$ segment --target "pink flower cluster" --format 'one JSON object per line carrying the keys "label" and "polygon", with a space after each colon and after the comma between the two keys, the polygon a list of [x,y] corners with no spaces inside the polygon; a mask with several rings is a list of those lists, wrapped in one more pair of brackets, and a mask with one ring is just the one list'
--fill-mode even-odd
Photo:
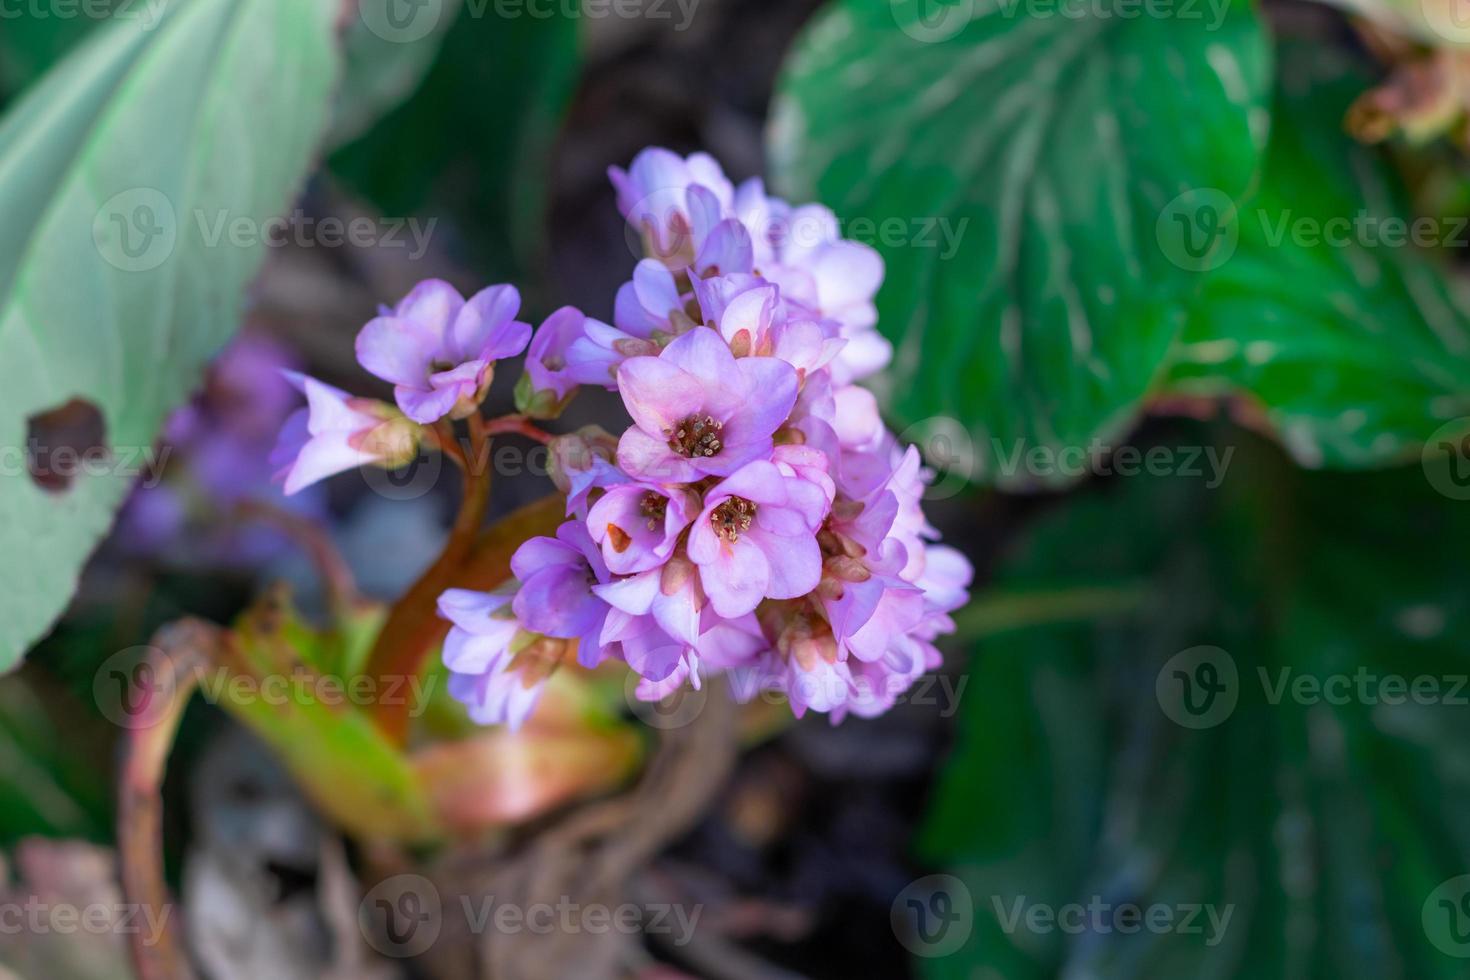
{"label": "pink flower cluster", "polygon": [[[892,350],[874,328],[883,264],[872,248],[842,239],[834,215],[820,205],[797,208],[767,195],[758,179],[734,187],[712,159],[649,148],[626,170],[612,169],[620,209],[649,254],[617,294],[611,325],[564,307],[533,333],[515,320],[514,290],[500,286],[466,302],[430,283],[362,332],[358,357],[372,372],[398,385],[399,417],[304,383],[313,401],[307,429],[333,466],[376,453],[381,464],[407,446],[395,417],[423,424],[476,411],[492,362],[530,347],[517,401],[527,414],[553,418],[582,384],[617,391],[632,421],[619,436],[588,429],[552,443],[569,517],[554,537],[527,540],[512,559],[513,581],[494,594],[453,590],[441,597],[440,613],[454,624],[443,650],[453,692],[480,722],[519,726],[532,710],[548,676],[574,649],[584,667],[618,659],[639,675],[638,697],[655,701],[714,672],[728,673],[737,698],[778,689],[796,712],[878,715],[941,660],[933,640],[954,628],[949,613],[965,602],[972,569],[960,553],[939,544],[920,507],[928,476],[914,447],[902,445],[883,424],[872,394],[853,383],[885,367]],[[305,456],[290,449],[287,486],[320,477],[323,463],[300,475]]]}

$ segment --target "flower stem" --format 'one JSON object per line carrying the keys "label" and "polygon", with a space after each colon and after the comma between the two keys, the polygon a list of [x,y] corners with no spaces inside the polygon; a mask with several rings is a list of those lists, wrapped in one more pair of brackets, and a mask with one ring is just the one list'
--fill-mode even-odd
{"label": "flower stem", "polygon": [[[489,471],[463,464],[464,490],[459,511],[442,554],[393,607],[368,659],[366,673],[378,681],[377,690],[399,690],[398,685],[418,676],[442,632],[437,613],[437,601],[441,593],[451,586],[455,576],[472,551],[488,508],[491,480]],[[409,700],[399,698],[391,704],[379,702],[374,705],[375,720],[384,733],[400,745],[407,741]],[[488,425],[478,416],[469,417],[471,457],[484,458],[490,435]],[[444,438],[441,432],[440,445],[453,446],[462,464],[465,457],[452,438]]]}
{"label": "flower stem", "polygon": [[550,442],[554,435],[540,428],[523,415],[512,414],[500,417],[484,423],[486,432],[491,435],[506,434],[520,434],[544,445]]}
{"label": "flower stem", "polygon": [[162,851],[162,787],[167,761],[185,707],[195,689],[201,670],[214,659],[222,637],[217,628],[197,620],[184,620],[159,630],[146,664],[150,683],[131,693],[143,696],[142,709],[131,718],[135,722],[123,742],[118,797],[117,835],[121,880],[125,898],[171,926],[151,940],[136,932],[131,938],[131,954],[136,975],[143,980],[187,980],[193,976],[178,933],[167,913],[175,907],[164,879]]}

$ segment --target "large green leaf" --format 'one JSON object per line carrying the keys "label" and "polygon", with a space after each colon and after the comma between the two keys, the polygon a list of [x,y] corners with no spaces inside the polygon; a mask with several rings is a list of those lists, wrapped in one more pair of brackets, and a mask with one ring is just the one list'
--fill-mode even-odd
{"label": "large green leaf", "polygon": [[[0,667],[9,667],[61,611],[89,552],[107,528],[166,412],[183,400],[206,360],[223,344],[240,319],[241,295],[264,255],[258,236],[216,236],[222,219],[254,228],[285,207],[305,172],[324,119],[338,60],[331,27],[336,4],[321,0],[177,0],[150,30],[142,21],[109,22],[35,87],[0,122],[0,451],[7,453],[0,493]],[[99,413],[112,463],[76,477],[63,489],[41,487],[21,463],[26,451],[30,421],[78,399]]]}
{"label": "large green leaf", "polygon": [[482,9],[471,7],[455,20],[425,81],[411,97],[361,138],[332,154],[330,171],[388,215],[438,220],[438,234],[455,233],[467,244],[483,275],[508,278],[533,270],[541,257],[551,153],[563,114],[574,89],[580,57],[577,17],[560,10],[547,16],[504,18],[481,16]]}
{"label": "large green leaf", "polygon": [[1268,130],[1269,46],[1249,2],[1235,0],[1215,15],[1118,17],[1078,3],[1046,14],[1026,5],[965,2],[947,7],[917,0],[843,0],[821,15],[798,45],[781,82],[768,145],[778,187],[794,199],[818,199],[834,208],[856,238],[870,237],[886,259],[888,277],[879,297],[880,328],[897,343],[890,407],[907,422],[938,414],[957,417],[975,434],[985,478],[1016,485],[1028,478],[999,462],[1019,449],[1086,445],[1093,436],[1115,434],[1130,422],[1183,322],[1184,300],[1198,286],[1197,261],[1183,251],[1170,217],[1180,195],[1228,209],[1250,186]]}
{"label": "large green leaf", "polygon": [[[975,909],[974,933],[956,954],[928,961],[931,977],[1057,977],[1446,978],[1464,975],[1453,945],[1428,939],[1420,918],[1439,886],[1470,870],[1470,838],[1462,818],[1470,801],[1470,752],[1463,680],[1470,666],[1461,637],[1470,621],[1470,582],[1452,557],[1470,541],[1470,513],[1432,492],[1417,469],[1362,475],[1300,475],[1273,448],[1247,442],[1223,490],[1211,492],[1178,478],[1122,480],[1045,521],[998,579],[1004,589],[1052,588],[1152,578],[1155,598],[1123,623],[1025,628],[976,650],[960,734],[921,842],[929,858],[950,866],[965,884]],[[1202,931],[1121,931],[1106,912],[1082,933],[1003,925],[1018,907],[1086,905],[1100,903],[1173,909],[1176,925],[1191,905],[1212,906],[1224,924],[1212,929],[1206,911],[1194,922]],[[1204,657],[1217,667],[1218,700],[1199,716],[1184,713],[1177,670],[1198,681]],[[1382,681],[1390,675],[1437,685],[1437,696],[1418,700]],[[1324,695],[1290,693],[1303,677],[1325,683]]]}
{"label": "large green leaf", "polygon": [[1343,133],[1341,121],[1349,104],[1369,83],[1347,54],[1319,44],[1284,47],[1274,131],[1259,197],[1238,214],[1238,247],[1211,272],[1173,358],[1169,388],[1197,396],[1244,395],[1250,415],[1278,435],[1300,464],[1362,467],[1413,455],[1442,424],[1470,414],[1470,304],[1462,285],[1448,281],[1439,257],[1414,244],[1412,232],[1423,241],[1465,245],[1470,236],[1462,221],[1420,221],[1418,233],[1403,190],[1377,151],[1360,146]]}

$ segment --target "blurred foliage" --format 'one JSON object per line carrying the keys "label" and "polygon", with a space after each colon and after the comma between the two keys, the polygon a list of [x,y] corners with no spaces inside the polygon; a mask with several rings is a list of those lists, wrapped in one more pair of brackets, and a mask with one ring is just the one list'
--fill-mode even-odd
{"label": "blurred foliage", "polygon": [[[1441,240],[1463,225],[1450,214],[1417,227],[1404,189],[1380,150],[1361,147],[1342,132],[1347,108],[1373,81],[1361,53],[1313,39],[1270,43],[1248,4],[1235,3],[1217,28],[1204,18],[963,15],[964,8],[844,0],[813,24],[788,66],[771,132],[772,163],[787,189],[824,200],[850,221],[902,220],[911,231],[902,241],[877,239],[888,265],[879,325],[898,345],[890,408],[906,422],[943,414],[963,420],[975,435],[986,482],[1030,483],[992,464],[1010,446],[1058,447],[1120,437],[1151,402],[1173,408],[1179,397],[1231,397],[1241,419],[1275,433],[1303,466],[1364,467],[1410,459],[1434,430],[1470,411],[1470,300],[1431,250],[1405,243],[1412,227]],[[915,237],[915,222],[939,219],[961,233],[953,256]],[[1455,209],[1454,181],[1441,178],[1429,201]],[[895,84],[867,85],[874,72]],[[1268,153],[1254,153],[1269,129]]]}
{"label": "blurred foliage", "polygon": [[98,718],[44,676],[32,671],[0,683],[0,845],[8,846],[31,834],[103,841],[109,838],[112,809],[110,799],[110,734]]}
{"label": "blurred foliage", "polygon": [[[850,224],[874,223],[888,274],[879,298],[879,326],[896,344],[889,407],[909,423],[937,414],[960,418],[974,431],[984,479],[1019,483],[997,467],[992,441],[1050,447],[1087,443],[1095,434],[1116,437],[1129,426],[1180,328],[1200,277],[1155,242],[1155,224],[1174,199],[1192,189],[1209,187],[1226,205],[1243,197],[1253,182],[1265,136],[1272,55],[1263,26],[1246,0],[1229,3],[1219,26],[1202,19],[1098,16],[1013,15],[925,3],[843,0],[821,14],[794,51],[778,90],[768,147],[778,188],[795,200],[822,200]],[[953,235],[952,255],[935,226]]]}
{"label": "blurred foliage", "polygon": [[[1449,977],[1462,975],[1459,964],[1429,947],[1420,923],[1421,909],[1437,885],[1470,865],[1470,840],[1462,817],[1470,800],[1466,690],[1454,687],[1470,666],[1461,639],[1470,615],[1470,593],[1456,549],[1470,538],[1470,511],[1434,493],[1417,469],[1365,475],[1304,475],[1270,447],[1248,439],[1220,490],[1177,476],[1122,479],[1085,495],[1036,526],[999,574],[996,588],[1021,591],[1148,580],[1153,588],[1141,610],[1119,622],[1027,628],[987,642],[973,652],[960,732],[921,842],[926,858],[955,869],[975,901],[975,932],[961,953],[929,963],[929,977],[1050,976]],[[1096,896],[1111,904],[1233,906],[1232,917],[1215,946],[1204,935],[1096,928],[1079,935],[1002,928],[1016,904],[1088,904]],[[1219,670],[1221,706],[1196,730],[1179,725],[1175,669],[1197,672],[1198,663],[1173,657],[1201,645],[1222,648],[1237,671]],[[1444,697],[1433,703],[1392,703],[1392,688],[1366,688],[1385,697],[1293,697],[1298,678],[1358,677],[1360,670],[1374,677],[1435,678]]]}
{"label": "blurred foliage", "polygon": [[388,216],[432,219],[460,238],[465,259],[472,261],[480,280],[496,281],[536,274],[543,259],[552,145],[576,83],[580,61],[579,20],[560,7],[550,16],[501,18],[473,15],[475,7],[464,10],[449,29],[438,58],[416,92],[359,139],[335,152],[327,163],[330,172]]}
{"label": "blurred foliage", "polygon": [[[1401,182],[1378,153],[1358,145],[1343,133],[1339,120],[1369,80],[1355,59],[1327,47],[1283,44],[1273,137],[1258,192],[1238,218],[1239,242],[1234,254],[1210,275],[1171,364],[1167,386],[1172,390],[1213,397],[1243,391],[1300,464],[1311,466],[1366,466],[1417,455],[1421,442],[1443,422],[1470,413],[1470,296],[1445,275],[1445,255],[1403,244],[1415,220]],[[1470,241],[1465,221],[1422,219],[1420,228]]]}
{"label": "blurred foliage", "polygon": [[127,470],[154,441],[168,412],[182,402],[207,362],[238,327],[240,298],[264,259],[264,241],[210,240],[209,222],[245,222],[256,229],[287,205],[302,180],[325,118],[338,64],[329,10],[284,0],[202,0],[166,7],[157,25],[135,19],[112,21],[39,82],[0,121],[0,441],[9,446],[110,447],[120,463],[55,494],[16,468],[0,477],[0,551],[28,557],[0,570],[0,667],[9,667],[53,623],[73,591],[83,563],[106,531],[137,473]]}

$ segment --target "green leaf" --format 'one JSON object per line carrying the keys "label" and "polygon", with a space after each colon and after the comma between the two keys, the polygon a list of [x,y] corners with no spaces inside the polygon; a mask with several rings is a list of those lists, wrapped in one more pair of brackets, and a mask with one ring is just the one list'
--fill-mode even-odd
{"label": "green leaf", "polygon": [[958,418],[974,433],[984,478],[1010,485],[1025,479],[999,461],[1019,449],[1086,445],[1093,436],[1115,434],[1130,423],[1182,324],[1185,303],[1199,279],[1168,234],[1171,201],[1204,188],[1227,206],[1248,191],[1266,138],[1270,54],[1263,28],[1245,0],[1229,4],[1218,24],[1201,7],[1197,17],[1102,17],[1090,8],[1046,15],[1011,4],[960,3],[942,17],[931,3],[842,0],[817,19],[799,43],[779,86],[768,148],[777,185],[794,200],[818,199],[836,210],[851,237],[872,238],[888,264],[878,325],[897,345],[888,394],[891,410],[908,423],[938,414]]}
{"label": "green leaf", "polygon": [[8,845],[23,837],[37,835],[105,840],[109,836],[111,815],[109,792],[109,733],[62,689],[40,678],[21,675],[0,684],[0,841]]}
{"label": "green leaf", "polygon": [[[0,480],[0,551],[8,556],[0,575],[0,668],[10,667],[63,609],[86,557],[107,528],[167,412],[184,399],[203,366],[238,325],[242,293],[264,257],[262,245],[216,236],[221,218],[256,228],[287,205],[306,168],[323,123],[337,61],[331,23],[335,5],[322,0],[193,0],[171,4],[150,31],[139,20],[107,23],[0,120],[0,450],[7,454]],[[22,466],[32,419],[80,425],[87,446],[99,435],[112,461],[75,476],[64,489],[44,489]],[[65,418],[46,415],[77,400]]]}
{"label": "green leaf", "polygon": [[426,29],[412,29],[404,37],[382,29],[388,6],[398,0],[374,0],[371,7],[351,20],[343,38],[344,67],[342,84],[325,144],[329,152],[361,136],[383,115],[409,97],[423,82],[460,10],[461,0],[450,0],[437,7],[424,7],[417,16],[433,17]]}
{"label": "green leaf", "polygon": [[[430,800],[430,787],[419,777],[408,756],[383,735],[368,712],[352,701],[352,687],[362,675],[336,673],[342,636],[315,631],[299,618],[283,590],[266,594],[236,622],[230,645],[229,682],[220,686],[219,705],[270,745],[316,805],[342,827],[362,838],[417,842],[432,840],[443,831]],[[265,692],[282,678],[290,679],[281,696],[231,697],[231,683],[249,683],[245,690]],[[367,689],[376,697],[418,698],[423,691],[406,681],[392,689]]]}
{"label": "green leaf", "polygon": [[420,217],[454,223],[453,232],[465,237],[485,275],[508,278],[533,270],[542,256],[551,150],[575,85],[579,63],[578,17],[559,12],[547,17],[500,18],[474,15],[473,8],[455,21],[426,80],[414,95],[361,138],[335,153],[329,163],[331,173],[392,217]]}
{"label": "green leaf", "polygon": [[[1278,436],[1299,463],[1308,466],[1365,467],[1411,457],[1439,426],[1470,413],[1470,301],[1463,284],[1448,281],[1440,257],[1412,244],[1413,216],[1403,189],[1377,151],[1360,146],[1343,133],[1341,122],[1348,106],[1370,83],[1348,55],[1318,43],[1284,48],[1275,127],[1259,197],[1238,215],[1238,247],[1210,273],[1172,360],[1167,386],[1174,392],[1211,397],[1239,395],[1249,404],[1246,411]],[[1462,222],[1423,219],[1426,238],[1470,237]]]}
{"label": "green leaf", "polygon": [[[1292,471],[1275,449],[1253,440],[1241,448],[1224,489],[1211,492],[1178,477],[1118,480],[1040,524],[998,578],[998,588],[1025,590],[1150,578],[1155,598],[1123,622],[1045,626],[996,638],[975,651],[958,738],[920,843],[927,859],[947,865],[964,883],[976,910],[973,934],[956,954],[925,961],[929,977],[1058,977],[1446,978],[1461,976],[1462,963],[1426,941],[1420,914],[1437,887],[1470,868],[1470,840],[1461,817],[1470,801],[1463,633],[1470,622],[1470,579],[1452,557],[1470,538],[1470,513],[1432,492],[1417,469],[1358,475],[1305,475]],[[1113,906],[1168,907],[1178,923],[1189,905],[1211,906],[1230,921],[1216,930],[1202,913],[1202,931],[1120,931],[1105,912],[1085,934],[1003,925],[1017,907],[1087,905],[1095,899]],[[1206,644],[1226,689],[1203,715],[1184,714],[1176,670],[1199,681],[1198,661],[1176,657]],[[1434,679],[1439,696],[1416,701],[1379,681],[1390,676]],[[1303,677],[1327,685],[1320,696],[1292,694]]]}

